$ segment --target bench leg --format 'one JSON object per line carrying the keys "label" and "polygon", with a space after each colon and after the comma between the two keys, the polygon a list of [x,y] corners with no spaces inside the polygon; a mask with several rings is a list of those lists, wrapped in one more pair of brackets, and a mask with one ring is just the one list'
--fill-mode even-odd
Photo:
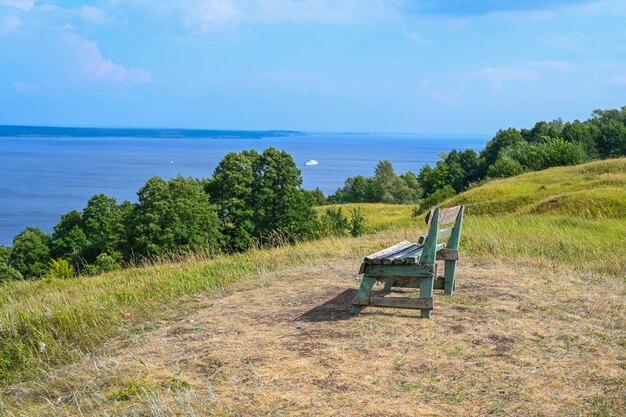
{"label": "bench leg", "polygon": [[387,292],[391,290],[391,289],[395,283],[395,281],[389,280],[390,281],[385,281],[385,282],[384,286],[383,291]]}
{"label": "bench leg", "polygon": [[445,282],[444,295],[452,295],[454,291],[455,283],[455,272],[457,260],[446,260],[444,270]]}
{"label": "bench leg", "polygon": [[[434,276],[432,277],[422,278],[420,282],[420,298],[426,297],[431,298],[433,297],[434,283]],[[421,318],[430,318],[432,311],[430,310],[421,310]]]}
{"label": "bench leg", "polygon": [[[355,298],[359,299],[368,298],[376,280],[376,278],[370,276],[364,275],[361,282],[360,287]],[[351,314],[358,315],[363,307],[360,306],[352,306]]]}

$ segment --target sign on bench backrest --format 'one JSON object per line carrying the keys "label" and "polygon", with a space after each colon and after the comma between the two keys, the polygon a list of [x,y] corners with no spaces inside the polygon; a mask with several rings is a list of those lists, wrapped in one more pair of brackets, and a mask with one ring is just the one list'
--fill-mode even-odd
{"label": "sign on bench backrest", "polygon": [[[458,214],[463,206],[456,206],[456,207],[440,209],[439,214],[439,225],[442,225],[454,222],[457,218]],[[433,210],[429,211],[425,219],[427,224],[430,225],[435,209],[431,209]]]}

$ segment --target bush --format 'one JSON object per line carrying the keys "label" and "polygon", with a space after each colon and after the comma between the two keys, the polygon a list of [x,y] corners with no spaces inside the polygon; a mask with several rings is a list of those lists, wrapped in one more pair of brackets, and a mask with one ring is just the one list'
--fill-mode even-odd
{"label": "bush", "polygon": [[320,219],[321,222],[322,234],[326,236],[330,235],[335,236],[345,236],[348,232],[350,225],[346,216],[344,215],[341,207],[336,208],[330,207],[322,215]]}
{"label": "bush", "polygon": [[488,172],[488,177],[493,178],[504,178],[513,176],[518,175],[524,172],[524,168],[518,161],[506,156],[497,160],[494,164],[489,167]]}
{"label": "bush", "polygon": [[360,236],[366,232],[365,223],[364,225],[365,220],[364,216],[360,207],[352,209],[351,213],[350,228],[350,234],[354,237]]}
{"label": "bush", "polygon": [[83,272],[87,275],[96,275],[121,269],[121,267],[115,257],[110,255],[106,253],[103,253],[98,256],[93,264],[86,265]]}
{"label": "bush", "polygon": [[9,265],[5,263],[0,263],[0,283],[7,281],[23,280],[22,274],[17,270]]}
{"label": "bush", "polygon": [[48,270],[45,276],[52,278],[64,279],[68,279],[74,277],[75,273],[73,266],[65,259],[52,259]]}
{"label": "bush", "polygon": [[11,253],[11,265],[22,274],[25,278],[34,278],[41,277],[47,270],[50,257],[50,252],[49,245],[50,237],[40,229],[29,227],[14,238]]}
{"label": "bush", "polygon": [[423,199],[421,203],[420,208],[423,212],[456,195],[455,190],[451,186],[447,185],[431,194],[427,198]]}

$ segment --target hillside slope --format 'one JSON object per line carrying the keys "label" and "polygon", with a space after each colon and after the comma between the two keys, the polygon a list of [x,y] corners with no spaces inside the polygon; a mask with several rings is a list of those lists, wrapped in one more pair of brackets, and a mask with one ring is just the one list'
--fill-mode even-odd
{"label": "hillside slope", "polygon": [[[422,218],[411,219],[411,206],[362,205],[371,229],[385,229],[365,236],[331,238],[216,258],[196,257],[71,280],[41,280],[0,284],[0,415],[338,415],[413,416],[413,415],[546,415],[617,416],[625,407],[626,370],[621,365],[626,326],[626,220],[620,213],[626,159],[560,168],[494,182],[469,191],[444,204],[459,203],[464,198],[471,214],[466,215],[455,296],[447,298],[436,291],[433,319],[420,321],[417,311],[366,309],[363,315],[351,318],[350,302],[358,287],[357,269],[363,256],[401,240],[415,239],[426,229]],[[599,211],[590,204],[609,190],[617,201],[616,210]],[[572,193],[590,194],[540,211],[540,201]],[[484,212],[507,214],[498,216],[474,215]]]}
{"label": "hillside slope", "polygon": [[[570,271],[553,269],[525,260],[501,262],[492,260],[464,259],[459,268],[457,293],[451,298],[436,292],[434,318],[423,321],[415,311],[367,309],[359,317],[350,316],[350,301],[356,293],[359,260],[355,255],[339,250],[340,257],[328,252],[322,259],[305,257],[302,262],[234,284],[218,292],[197,298],[195,311],[183,311],[164,320],[138,322],[142,329],[126,338],[114,338],[101,345],[101,353],[87,354],[81,362],[52,370],[38,383],[15,384],[4,389],[3,401],[15,415],[95,415],[128,416],[212,415],[223,416],[275,415],[392,416],[558,415],[603,416],[617,415],[624,405],[621,337],[624,325],[623,285],[617,280],[591,280]],[[376,247],[403,238],[403,232],[368,237]]]}
{"label": "hillside slope", "polygon": [[465,204],[470,214],[501,214],[505,213],[558,214],[598,218],[626,218],[626,158],[598,161],[576,166],[560,167],[525,174],[505,179],[491,181],[483,185],[465,192],[443,203],[443,206]]}

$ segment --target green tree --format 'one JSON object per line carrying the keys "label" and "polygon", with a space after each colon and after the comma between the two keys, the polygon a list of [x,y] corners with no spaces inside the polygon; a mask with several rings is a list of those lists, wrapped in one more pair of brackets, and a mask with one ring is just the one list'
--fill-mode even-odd
{"label": "green tree", "polygon": [[322,206],[326,204],[327,203],[326,198],[322,190],[318,187],[313,190],[309,191],[310,197],[311,196],[315,206]]}
{"label": "green tree", "polygon": [[507,148],[524,142],[524,139],[519,131],[513,128],[511,128],[504,130],[499,130],[496,134],[486,145],[484,149],[480,152],[480,156],[484,161],[485,166],[484,173],[485,173],[489,166],[493,164],[499,157],[502,151]]}
{"label": "green tree", "polygon": [[0,283],[7,281],[20,280],[24,278],[21,273],[11,266],[11,248],[4,245],[0,245]]}
{"label": "green tree", "polygon": [[13,268],[15,269],[26,278],[36,278],[40,277],[46,272],[50,258],[50,251],[49,246],[50,240],[50,236],[38,228],[29,227],[16,236],[13,241],[10,262]]}
{"label": "green tree", "polygon": [[313,207],[313,200],[301,189],[302,180],[301,173],[289,153],[272,148],[267,148],[257,160],[253,162],[255,192],[252,199],[252,206],[255,211],[255,227],[256,235],[260,240],[268,239],[273,233],[277,232],[285,236],[291,241],[306,239],[312,237],[318,228],[317,215]]}
{"label": "green tree", "polygon": [[138,192],[139,202],[135,211],[133,224],[134,252],[142,256],[158,256],[170,253],[186,253],[198,248],[218,249],[221,236],[219,228],[219,221],[215,206],[211,204],[201,181],[191,178],[179,176],[167,181],[159,177],[151,177]]}
{"label": "green tree", "polygon": [[543,121],[538,122],[534,125],[532,129],[523,129],[521,133],[523,138],[529,143],[542,142],[545,137],[552,138],[557,138],[562,136],[562,131],[564,127],[563,121],[560,118],[549,122]]}
{"label": "green tree", "polygon": [[79,265],[82,254],[86,251],[88,244],[88,240],[82,228],[83,220],[81,213],[77,211],[73,210],[61,216],[61,220],[54,227],[54,231],[51,242],[51,256],[54,258],[60,258],[65,259],[73,263],[73,265]]}
{"label": "green tree", "polygon": [[587,155],[591,158],[598,158],[598,153],[592,132],[592,127],[587,123],[583,123],[577,120],[570,123],[565,123],[562,132],[563,139],[569,142],[581,143]]}
{"label": "green tree", "polygon": [[227,154],[217,166],[210,181],[206,184],[206,189],[212,200],[217,206],[218,215],[221,222],[222,231],[225,237],[226,246],[231,250],[238,251],[247,250],[256,243],[255,226],[257,220],[255,215],[256,193],[255,175],[253,165],[259,160],[260,156],[255,150],[238,153],[232,152]]}
{"label": "green tree", "polygon": [[92,263],[100,253],[116,254],[116,257],[121,258],[121,253],[120,249],[126,237],[126,230],[124,229],[123,212],[120,205],[118,205],[115,198],[108,197],[103,194],[98,194],[91,197],[82,213],[82,230],[87,238],[87,242],[82,252],[82,256],[87,263]]}
{"label": "green tree", "polygon": [[599,124],[596,133],[595,141],[597,149],[601,157],[604,158],[616,157],[626,155],[626,126],[615,119],[611,119],[601,124]]}

